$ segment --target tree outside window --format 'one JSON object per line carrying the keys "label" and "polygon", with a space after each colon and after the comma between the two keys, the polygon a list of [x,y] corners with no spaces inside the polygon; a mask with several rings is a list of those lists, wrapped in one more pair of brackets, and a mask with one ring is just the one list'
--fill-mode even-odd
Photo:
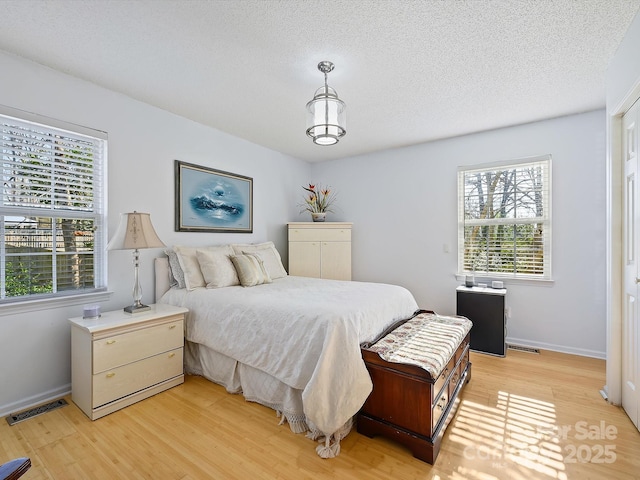
{"label": "tree outside window", "polygon": [[459,229],[458,268],[460,274],[472,273],[480,276],[543,279],[551,279],[551,223],[550,219],[551,165],[550,155],[538,158],[504,164],[459,169],[458,178],[459,204]]}
{"label": "tree outside window", "polygon": [[2,233],[0,240],[0,302],[12,301],[56,295],[67,295],[104,289],[103,273],[104,269],[103,240],[104,213],[102,191],[105,139],[61,129],[0,114],[0,144],[2,159],[2,200],[0,206],[0,226]]}

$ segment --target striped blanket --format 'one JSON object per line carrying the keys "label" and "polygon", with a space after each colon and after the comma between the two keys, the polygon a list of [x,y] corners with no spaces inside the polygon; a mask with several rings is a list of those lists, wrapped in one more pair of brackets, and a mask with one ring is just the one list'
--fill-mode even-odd
{"label": "striped blanket", "polygon": [[383,359],[389,362],[415,365],[429,372],[436,379],[440,374],[453,354],[472,327],[472,322],[465,317],[457,317],[443,316],[432,313],[421,313],[391,332],[367,349],[376,353]]}

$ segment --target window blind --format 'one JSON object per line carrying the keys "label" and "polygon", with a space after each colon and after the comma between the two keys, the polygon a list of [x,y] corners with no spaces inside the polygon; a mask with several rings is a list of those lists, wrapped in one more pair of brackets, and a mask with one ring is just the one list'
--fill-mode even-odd
{"label": "window blind", "polygon": [[16,301],[51,296],[85,293],[105,289],[105,252],[104,167],[106,148],[106,134],[25,113],[20,117],[3,114],[5,107],[0,112],[0,150],[2,157],[2,200],[0,206],[0,302]]}
{"label": "window blind", "polygon": [[547,155],[513,162],[486,165],[478,167],[460,167],[458,173],[458,273],[463,274],[472,273],[479,276],[550,280],[551,274],[551,156]]}

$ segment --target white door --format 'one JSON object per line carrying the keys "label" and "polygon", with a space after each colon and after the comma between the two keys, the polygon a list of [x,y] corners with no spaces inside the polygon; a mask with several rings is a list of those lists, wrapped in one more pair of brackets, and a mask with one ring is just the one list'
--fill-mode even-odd
{"label": "white door", "polygon": [[639,428],[640,382],[639,350],[640,344],[640,332],[639,321],[640,313],[638,293],[640,286],[640,263],[638,259],[640,248],[640,193],[638,173],[638,138],[640,129],[638,125],[640,118],[640,102],[636,102],[623,117],[623,145],[625,162],[624,169],[625,174],[624,187],[624,294],[624,305],[622,337],[622,406],[638,429]]}

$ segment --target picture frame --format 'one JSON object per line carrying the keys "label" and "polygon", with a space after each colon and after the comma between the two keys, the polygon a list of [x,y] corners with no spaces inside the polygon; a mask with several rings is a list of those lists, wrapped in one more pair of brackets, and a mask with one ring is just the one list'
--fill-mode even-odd
{"label": "picture frame", "polygon": [[181,161],[175,159],[175,231],[190,232],[208,232],[253,233],[253,178]]}

